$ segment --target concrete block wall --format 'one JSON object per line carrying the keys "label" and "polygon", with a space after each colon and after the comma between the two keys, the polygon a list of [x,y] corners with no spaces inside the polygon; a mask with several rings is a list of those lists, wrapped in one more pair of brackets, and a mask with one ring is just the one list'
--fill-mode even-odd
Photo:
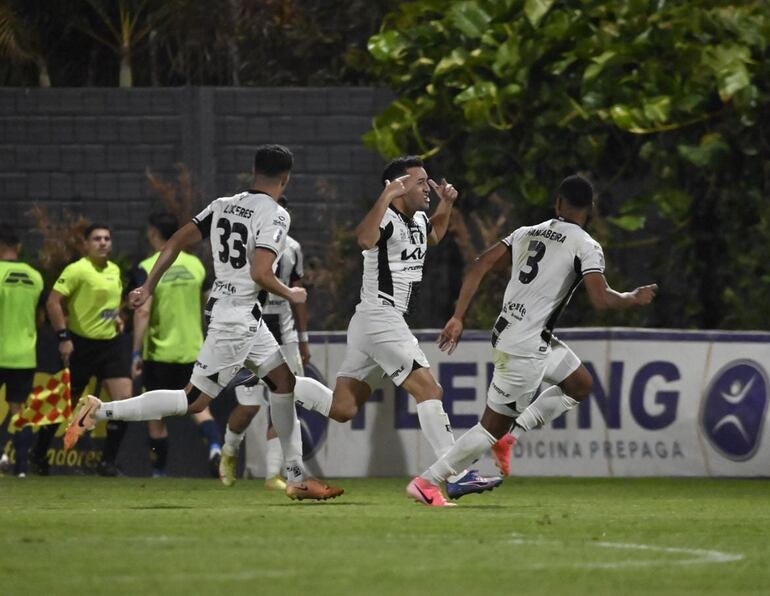
{"label": "concrete block wall", "polygon": [[254,145],[265,142],[279,142],[291,147],[297,156],[294,180],[289,190],[294,208],[302,213],[296,220],[296,235],[307,236],[308,248],[325,246],[328,227],[318,225],[319,220],[347,223],[359,215],[368,195],[377,192],[381,158],[363,147],[361,135],[369,129],[372,117],[390,100],[388,91],[368,88],[337,89],[333,88],[233,88],[79,89],[0,89],[0,199],[2,220],[25,229],[33,224],[27,213],[33,202],[47,207],[55,213],[66,207],[94,220],[105,220],[115,227],[117,251],[139,256],[144,250],[141,232],[146,217],[159,201],[147,183],[146,169],[171,179],[176,176],[175,163],[187,164],[206,200],[239,191],[239,175],[250,172]]}
{"label": "concrete block wall", "polygon": [[[18,226],[32,255],[40,244],[28,210],[37,202],[58,217],[66,208],[93,221],[105,221],[114,228],[114,251],[138,261],[148,251],[143,232],[147,214],[163,205],[147,183],[147,169],[167,179],[176,179],[176,164],[185,163],[202,193],[201,207],[214,198],[242,190],[251,168],[254,145],[266,142],[284,143],[294,151],[297,160],[288,193],[294,215],[291,233],[303,243],[308,260],[322,261],[335,227],[353,227],[380,191],[379,176],[384,163],[378,154],[365,148],[360,137],[370,128],[372,118],[393,99],[388,90],[369,88],[197,88],[118,89],[94,88],[54,89],[0,88],[0,221]],[[437,267],[429,276],[437,282],[424,284],[422,302],[432,304],[426,313],[435,313],[435,301],[445,294],[449,254],[434,256]],[[350,289],[352,303],[358,294],[358,287]],[[322,319],[327,308],[318,305],[318,314]],[[423,326],[437,323],[422,316]]]}

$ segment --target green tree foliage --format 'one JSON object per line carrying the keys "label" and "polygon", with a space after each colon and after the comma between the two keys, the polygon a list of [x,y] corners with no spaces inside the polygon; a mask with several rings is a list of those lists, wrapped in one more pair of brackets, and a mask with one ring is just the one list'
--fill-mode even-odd
{"label": "green tree foliage", "polygon": [[398,0],[222,0],[215,2],[199,0],[0,0],[0,85],[43,85],[43,71],[54,86],[109,86],[246,85],[250,86],[368,84],[373,80],[363,66],[369,61],[365,42],[379,29],[383,16],[398,5]]}
{"label": "green tree foliage", "polygon": [[[479,198],[496,190],[515,204],[512,228],[542,216],[551,200],[551,191],[562,177],[577,170],[590,173],[599,192],[601,214],[593,231],[610,250],[610,261],[623,266],[633,283],[655,278],[663,290],[655,309],[640,318],[597,319],[602,322],[628,321],[678,327],[766,328],[770,322],[770,172],[770,108],[770,5],[763,1],[587,0],[580,2],[545,0],[423,0],[406,4],[386,17],[382,30],[368,41],[375,74],[395,90],[399,97],[377,118],[366,140],[386,157],[412,150],[435,158]],[[464,207],[485,203],[467,199]]]}

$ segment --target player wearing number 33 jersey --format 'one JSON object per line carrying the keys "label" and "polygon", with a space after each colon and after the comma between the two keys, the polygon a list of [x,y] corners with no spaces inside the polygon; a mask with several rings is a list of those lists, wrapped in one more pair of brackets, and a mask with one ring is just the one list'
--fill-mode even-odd
{"label": "player wearing number 33 jersey", "polygon": [[255,283],[250,274],[247,255],[251,255],[256,248],[265,248],[280,256],[285,244],[291,218],[287,211],[268,195],[257,191],[248,191],[229,197],[218,198],[192,219],[205,237],[210,236],[216,280],[209,295],[214,298],[237,298],[253,304],[262,288]]}
{"label": "player wearing number 33 jersey", "polygon": [[163,275],[175,261],[183,247],[210,237],[215,271],[215,280],[206,309],[208,331],[186,390],[153,390],[120,402],[105,404],[91,395],[81,406],[68,427],[64,447],[71,448],[88,428],[93,428],[98,420],[152,420],[167,416],[201,412],[226,387],[244,365],[270,387],[271,416],[284,452],[288,482],[286,494],[293,499],[329,499],[344,492],[306,477],[301,451],[292,440],[297,424],[294,403],[295,389],[300,383],[284,361],[277,342],[264,323],[258,299],[260,294],[271,292],[297,304],[305,302],[307,292],[302,288],[288,287],[274,275],[275,261],[284,248],[290,222],[288,212],[276,202],[288,184],[293,163],[293,153],[281,145],[260,145],[255,152],[252,190],[230,197],[216,199],[190,222],[174,233],[166,243],[142,286],[130,292],[130,304],[137,309],[148,300]]}

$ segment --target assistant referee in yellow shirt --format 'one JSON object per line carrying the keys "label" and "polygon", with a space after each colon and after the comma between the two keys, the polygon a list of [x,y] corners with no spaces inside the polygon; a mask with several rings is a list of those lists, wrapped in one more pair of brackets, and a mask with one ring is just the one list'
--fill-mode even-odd
{"label": "assistant referee in yellow shirt", "polygon": [[[9,405],[9,417],[20,412],[32,389],[36,367],[37,315],[40,297],[43,290],[43,280],[41,274],[29,265],[19,261],[20,241],[13,229],[5,225],[0,225],[0,388],[5,384],[6,398]],[[29,447],[33,439],[32,426],[26,426],[13,434],[13,443],[15,454],[14,474],[18,477],[25,477],[27,472],[27,458]],[[0,470],[9,465],[8,459],[0,446]]]}
{"label": "assistant referee in yellow shirt", "polygon": [[[63,361],[69,363],[71,371],[73,404],[77,402],[92,376],[96,376],[107,390],[112,400],[120,400],[132,396],[130,345],[121,332],[123,326],[119,316],[123,287],[120,268],[108,259],[112,249],[111,229],[106,225],[93,223],[84,231],[86,256],[66,267],[55,283],[46,303],[49,318],[59,340],[59,351]],[[108,421],[102,458],[96,470],[100,475],[113,476],[118,474],[115,461],[127,424],[121,421]],[[40,464],[40,455],[46,453],[53,434],[49,431],[44,436],[41,431],[38,441],[35,461]],[[38,466],[41,473],[47,472],[46,468]],[[64,311],[65,303],[69,314],[67,319]]]}

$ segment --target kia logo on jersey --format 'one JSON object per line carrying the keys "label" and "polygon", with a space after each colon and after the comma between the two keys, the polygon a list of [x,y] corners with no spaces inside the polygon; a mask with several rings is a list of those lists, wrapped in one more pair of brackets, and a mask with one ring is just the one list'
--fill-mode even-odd
{"label": "kia logo on jersey", "polygon": [[[297,410],[302,432],[303,460],[311,459],[315,455],[325,439],[326,432],[328,425],[328,418],[316,412],[299,407]],[[304,372],[305,376],[312,378],[325,385],[326,383],[322,373],[311,363],[304,364]]]}
{"label": "kia logo on jersey", "polygon": [[768,400],[768,381],[764,369],[754,361],[740,360],[727,364],[713,378],[706,392],[702,407],[701,420],[704,433],[713,447],[725,457],[734,461],[744,461],[753,457],[759,447]]}

